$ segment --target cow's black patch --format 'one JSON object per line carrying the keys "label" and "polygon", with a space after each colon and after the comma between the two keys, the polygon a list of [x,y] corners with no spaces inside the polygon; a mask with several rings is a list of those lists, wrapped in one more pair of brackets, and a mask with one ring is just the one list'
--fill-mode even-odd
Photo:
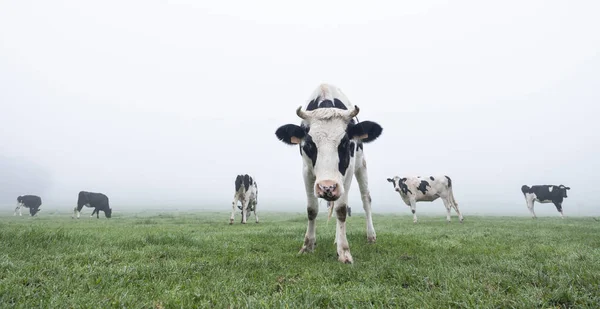
{"label": "cow's black patch", "polygon": [[401,190],[405,195],[410,192],[412,195],[412,191],[408,189],[408,187],[405,182],[406,182],[407,178],[403,178],[399,180],[398,181],[398,186],[399,186]]}
{"label": "cow's black patch", "polygon": [[343,204],[344,205],[340,205],[336,210],[337,217],[341,222],[345,222],[346,221],[347,211],[347,205]]}
{"label": "cow's black patch", "polygon": [[351,144],[349,139],[347,135],[345,135],[341,140],[339,145],[338,146],[338,152],[339,162],[338,166],[339,170],[342,175],[346,175],[345,174],[350,162],[350,146]]}
{"label": "cow's black patch", "polygon": [[354,157],[356,145],[352,140],[350,143],[350,156],[353,157]]}
{"label": "cow's black patch", "polygon": [[243,183],[246,191],[248,191],[249,187],[253,182],[252,178],[248,175],[246,173],[243,177]]}
{"label": "cow's black patch", "polygon": [[235,191],[238,192],[241,187],[243,183],[243,177],[242,175],[238,175],[236,178],[235,183]]}
{"label": "cow's black patch", "polygon": [[343,102],[336,98],[334,100],[334,105],[335,107],[343,110],[347,110],[347,108]]}
{"label": "cow's black patch", "polygon": [[306,110],[309,111],[311,111],[317,109],[318,107],[318,103],[320,99],[320,97],[317,97],[308,103]]}
{"label": "cow's black patch", "polygon": [[311,136],[307,134],[301,146],[301,150],[310,158],[313,164],[313,167],[316,166],[317,156],[317,147],[315,143],[313,141]]}
{"label": "cow's black patch", "polygon": [[334,103],[330,100],[325,100],[320,103],[319,104],[319,108],[332,108],[334,107]]}
{"label": "cow's black patch", "polygon": [[427,186],[431,187],[430,186],[428,182],[422,179],[418,187],[416,188],[424,194],[426,194],[427,190]]}
{"label": "cow's black patch", "polygon": [[445,176],[447,178],[448,182],[448,187],[452,187],[452,182],[450,178],[451,177]]}
{"label": "cow's black patch", "polygon": [[430,180],[433,181],[435,180],[433,176],[430,176]]}
{"label": "cow's black patch", "polygon": [[358,142],[357,149],[362,151],[363,149],[363,143],[362,142]]}

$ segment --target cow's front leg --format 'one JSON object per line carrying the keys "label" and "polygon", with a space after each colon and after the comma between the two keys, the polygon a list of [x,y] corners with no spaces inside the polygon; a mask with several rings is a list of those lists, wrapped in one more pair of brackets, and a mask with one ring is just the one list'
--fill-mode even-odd
{"label": "cow's front leg", "polygon": [[314,187],[315,177],[308,172],[305,167],[303,174],[305,185],[306,194],[307,198],[307,213],[308,221],[307,228],[304,241],[299,253],[313,252],[316,240],[316,219],[318,212],[318,200],[314,193]]}
{"label": "cow's front leg", "polygon": [[372,219],[371,202],[372,201],[368,187],[368,177],[367,173],[366,162],[363,156],[362,162],[356,162],[357,166],[355,175],[358,184],[364,211],[365,210],[367,239],[370,244],[376,242],[376,234],[373,223]]}
{"label": "cow's front leg", "polygon": [[413,222],[416,223],[417,223],[416,208],[416,201],[414,200],[410,200],[411,207],[411,211],[413,214]]}
{"label": "cow's front leg", "polygon": [[338,258],[340,262],[349,264],[354,263],[350,252],[349,245],[346,234],[346,229],[347,205],[345,197],[343,200],[344,201],[336,202],[335,209],[337,220],[336,228],[337,240],[337,250]]}
{"label": "cow's front leg", "polygon": [[564,217],[562,207],[562,203],[559,203],[555,202],[554,204],[557,210],[561,215],[561,218],[564,219]]}
{"label": "cow's front leg", "polygon": [[529,199],[525,202],[527,202],[527,206],[531,214],[533,219],[535,219],[537,218],[534,211],[534,202],[536,202],[532,199]]}

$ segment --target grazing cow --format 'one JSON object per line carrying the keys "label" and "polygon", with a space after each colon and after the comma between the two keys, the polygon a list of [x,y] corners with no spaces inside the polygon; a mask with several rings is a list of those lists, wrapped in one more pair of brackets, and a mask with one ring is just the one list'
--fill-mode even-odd
{"label": "grazing cow", "polygon": [[26,195],[22,196],[18,196],[17,199],[17,205],[15,209],[14,215],[16,215],[18,209],[19,213],[19,216],[22,216],[21,208],[24,207],[29,208],[30,214],[31,216],[35,216],[40,210],[39,207],[41,206],[42,202],[40,197],[35,195]]}
{"label": "grazing cow", "polygon": [[363,151],[363,143],[369,143],[378,138],[382,132],[382,128],[379,124],[370,121],[358,122],[353,119],[359,112],[358,106],[353,105],[339,88],[323,83],[313,93],[305,105],[297,108],[296,113],[302,120],[301,125],[287,124],[278,128],[275,133],[278,139],[288,145],[298,145],[303,162],[303,176],[307,201],[308,224],[303,245],[299,253],[313,252],[316,238],[315,222],[318,212],[318,197],[335,204],[331,207],[336,213],[336,238],[338,261],[345,263],[353,263],[346,234],[346,219],[348,212],[348,194],[354,175],[357,180],[366,217],[367,235],[368,242],[375,242],[376,235],[371,216],[371,199],[368,187],[367,169]]}
{"label": "grazing cow", "polygon": [[242,205],[237,207],[241,210],[242,219],[240,223],[245,224],[247,220],[247,218],[253,210],[255,217],[256,224],[260,222],[257,216],[257,202],[258,190],[256,181],[254,181],[252,177],[246,174],[242,174],[237,176],[235,182],[235,191],[234,198],[232,204],[232,211],[230,219],[230,224],[233,224],[234,220],[235,211],[235,207],[240,200]]}
{"label": "grazing cow", "polygon": [[95,208],[91,216],[95,214],[99,220],[99,211],[104,211],[106,218],[111,218],[112,210],[109,205],[109,200],[107,196],[102,193],[97,193],[84,191],[80,191],[78,196],[77,207],[74,208],[74,214],[73,218],[76,216],[78,219],[80,217],[80,213],[83,206]]}
{"label": "grazing cow", "polygon": [[451,208],[453,208],[458,215],[461,223],[463,222],[463,217],[458,208],[458,205],[454,197],[452,187],[452,180],[447,176],[431,176],[427,178],[415,177],[407,177],[401,178],[397,176],[393,178],[388,178],[387,181],[392,183],[395,189],[400,195],[405,204],[411,208],[413,215],[413,222],[417,224],[416,207],[416,203],[422,201],[427,202],[431,202],[441,198],[447,210],[447,222],[450,223],[451,219]]}
{"label": "grazing cow", "polygon": [[535,185],[530,187],[526,185],[522,186],[521,190],[524,195],[526,202],[528,208],[532,215],[534,219],[537,218],[534,211],[534,202],[536,201],[542,203],[553,203],[563,219],[564,219],[562,207],[563,198],[567,198],[567,190],[570,190],[570,187],[567,187],[562,184],[558,186],[554,185]]}

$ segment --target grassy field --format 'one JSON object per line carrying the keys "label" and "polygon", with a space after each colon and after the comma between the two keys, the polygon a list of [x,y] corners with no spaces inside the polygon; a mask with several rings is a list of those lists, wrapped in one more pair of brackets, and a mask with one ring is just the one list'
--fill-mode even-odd
{"label": "grassy field", "polygon": [[461,226],[454,216],[452,224],[446,224],[444,216],[419,216],[419,224],[412,224],[412,216],[374,215],[378,243],[369,245],[366,240],[364,217],[356,214],[348,218],[350,248],[356,263],[349,265],[338,263],[334,244],[335,220],[326,225],[326,214],[319,213],[317,228],[317,247],[313,254],[298,255],[306,227],[305,215],[262,213],[260,224],[239,225],[239,214],[233,226],[228,225],[228,212],[171,215],[139,216],[132,214],[116,214],[111,220],[90,218],[86,215],[75,221],[68,215],[42,215],[38,218],[5,216],[0,218],[0,308],[228,308],[313,308],[317,307],[362,308],[600,308],[600,223],[592,218],[559,218],[467,217]]}

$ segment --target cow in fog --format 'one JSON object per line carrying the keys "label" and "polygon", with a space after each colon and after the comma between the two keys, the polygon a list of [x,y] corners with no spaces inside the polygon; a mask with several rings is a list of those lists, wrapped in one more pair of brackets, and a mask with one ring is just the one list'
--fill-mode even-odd
{"label": "cow in fog", "polygon": [[458,208],[458,205],[453,195],[452,182],[448,176],[431,176],[426,178],[416,177],[400,177],[396,176],[393,178],[388,178],[387,181],[392,183],[395,191],[399,193],[405,204],[410,207],[413,214],[413,222],[417,224],[416,207],[416,203],[421,201],[426,202],[431,202],[441,198],[447,211],[447,222],[451,223],[451,207],[458,214],[461,224],[464,219]]}
{"label": "cow in fog", "polygon": [[112,210],[109,205],[109,199],[105,194],[101,193],[97,193],[84,191],[80,191],[78,195],[77,207],[74,208],[74,213],[73,218],[80,218],[80,214],[81,210],[84,206],[94,208],[91,217],[95,214],[99,220],[99,211],[103,211],[106,218],[111,218]]}
{"label": "cow in fog", "polygon": [[230,224],[233,224],[234,220],[235,212],[235,208],[239,200],[242,205],[237,207],[241,210],[241,217],[242,215],[241,223],[245,224],[250,214],[250,212],[254,212],[255,219],[256,223],[259,223],[259,220],[257,216],[257,202],[258,190],[256,181],[250,176],[246,174],[237,175],[235,182],[235,189],[234,198],[232,204],[232,211],[230,219]]}
{"label": "cow in fog", "polygon": [[25,195],[21,196],[17,196],[17,205],[15,209],[14,215],[16,216],[17,212],[18,209],[19,213],[19,216],[22,216],[22,210],[21,212],[22,207],[25,207],[29,209],[30,213],[31,216],[35,216],[40,210],[40,207],[42,203],[42,201],[40,197],[35,195]]}
{"label": "cow in fog", "polygon": [[[353,118],[360,112],[358,106],[352,104],[341,90],[333,85],[321,84],[312,94],[304,106],[297,107],[296,115],[302,119],[301,125],[287,124],[280,127],[275,132],[277,139],[289,145],[298,145],[303,164],[302,176],[304,180],[307,203],[308,224],[303,244],[299,253],[310,252],[314,250],[316,234],[316,219],[318,212],[318,198],[335,203],[332,207],[336,214],[336,239],[338,259],[344,263],[353,263],[346,234],[346,219],[348,212],[348,194],[353,178],[357,180],[366,217],[366,233],[369,242],[375,242],[376,235],[371,216],[371,197],[369,192],[366,162],[363,151],[363,144],[371,142],[378,138],[382,132],[382,128],[379,124],[369,121],[359,122]],[[288,182],[282,181],[282,186]]]}
{"label": "cow in fog", "polygon": [[570,187],[567,187],[562,184],[558,186],[554,185],[534,185],[530,187],[526,185],[522,186],[521,190],[524,195],[526,202],[528,208],[531,213],[533,218],[537,218],[534,211],[534,202],[536,201],[540,203],[553,203],[563,219],[564,217],[562,207],[563,198],[567,198],[567,190],[570,190]]}

